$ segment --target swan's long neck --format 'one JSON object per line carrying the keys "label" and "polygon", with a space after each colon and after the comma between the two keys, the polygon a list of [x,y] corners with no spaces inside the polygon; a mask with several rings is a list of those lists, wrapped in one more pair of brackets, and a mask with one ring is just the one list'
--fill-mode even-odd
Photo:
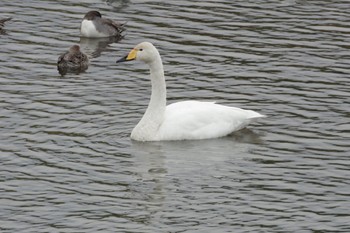
{"label": "swan's long neck", "polygon": [[136,139],[143,140],[146,136],[148,139],[156,134],[160,126],[164,119],[164,115],[166,106],[166,87],[162,62],[160,56],[157,56],[157,59],[149,63],[150,71],[150,76],[151,80],[152,90],[150,101],[147,110],[138,124],[135,128],[131,136]]}
{"label": "swan's long neck", "polygon": [[145,115],[150,114],[153,119],[159,121],[160,119],[158,118],[162,118],[160,124],[162,122],[166,105],[166,87],[162,62],[160,56],[159,59],[157,59],[150,64],[150,75],[152,87],[152,91],[150,101],[147,109]]}

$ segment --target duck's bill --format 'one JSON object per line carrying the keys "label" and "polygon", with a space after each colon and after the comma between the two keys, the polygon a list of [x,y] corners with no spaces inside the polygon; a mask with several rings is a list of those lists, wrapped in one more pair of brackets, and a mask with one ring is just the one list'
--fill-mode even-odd
{"label": "duck's bill", "polygon": [[137,51],[134,49],[132,49],[129,53],[129,54],[122,58],[116,61],[116,63],[125,62],[127,61],[131,61],[136,59],[136,55]]}

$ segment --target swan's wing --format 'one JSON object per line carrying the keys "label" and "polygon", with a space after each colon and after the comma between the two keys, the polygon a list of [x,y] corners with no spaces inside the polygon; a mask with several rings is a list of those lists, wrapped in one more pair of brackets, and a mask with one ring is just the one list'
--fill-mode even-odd
{"label": "swan's wing", "polygon": [[166,107],[166,109],[163,123],[160,127],[157,137],[161,140],[201,139],[212,138],[224,136],[229,134],[234,131],[241,129],[257,118],[264,117],[261,114],[248,110],[216,104],[213,102],[184,101],[172,104]]}

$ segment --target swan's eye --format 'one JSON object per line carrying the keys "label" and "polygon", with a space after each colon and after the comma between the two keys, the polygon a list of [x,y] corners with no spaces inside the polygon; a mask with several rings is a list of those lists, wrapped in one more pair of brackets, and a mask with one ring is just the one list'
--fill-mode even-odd
{"label": "swan's eye", "polygon": [[143,49],[139,49],[139,51],[143,51]]}

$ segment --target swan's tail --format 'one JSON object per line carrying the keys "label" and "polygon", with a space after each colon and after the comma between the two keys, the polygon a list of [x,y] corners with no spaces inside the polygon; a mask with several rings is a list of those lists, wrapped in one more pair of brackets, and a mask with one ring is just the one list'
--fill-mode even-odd
{"label": "swan's tail", "polygon": [[266,115],[263,115],[257,112],[250,110],[246,110],[248,113],[248,117],[246,118],[253,120],[251,121],[255,121],[257,119],[267,117]]}

